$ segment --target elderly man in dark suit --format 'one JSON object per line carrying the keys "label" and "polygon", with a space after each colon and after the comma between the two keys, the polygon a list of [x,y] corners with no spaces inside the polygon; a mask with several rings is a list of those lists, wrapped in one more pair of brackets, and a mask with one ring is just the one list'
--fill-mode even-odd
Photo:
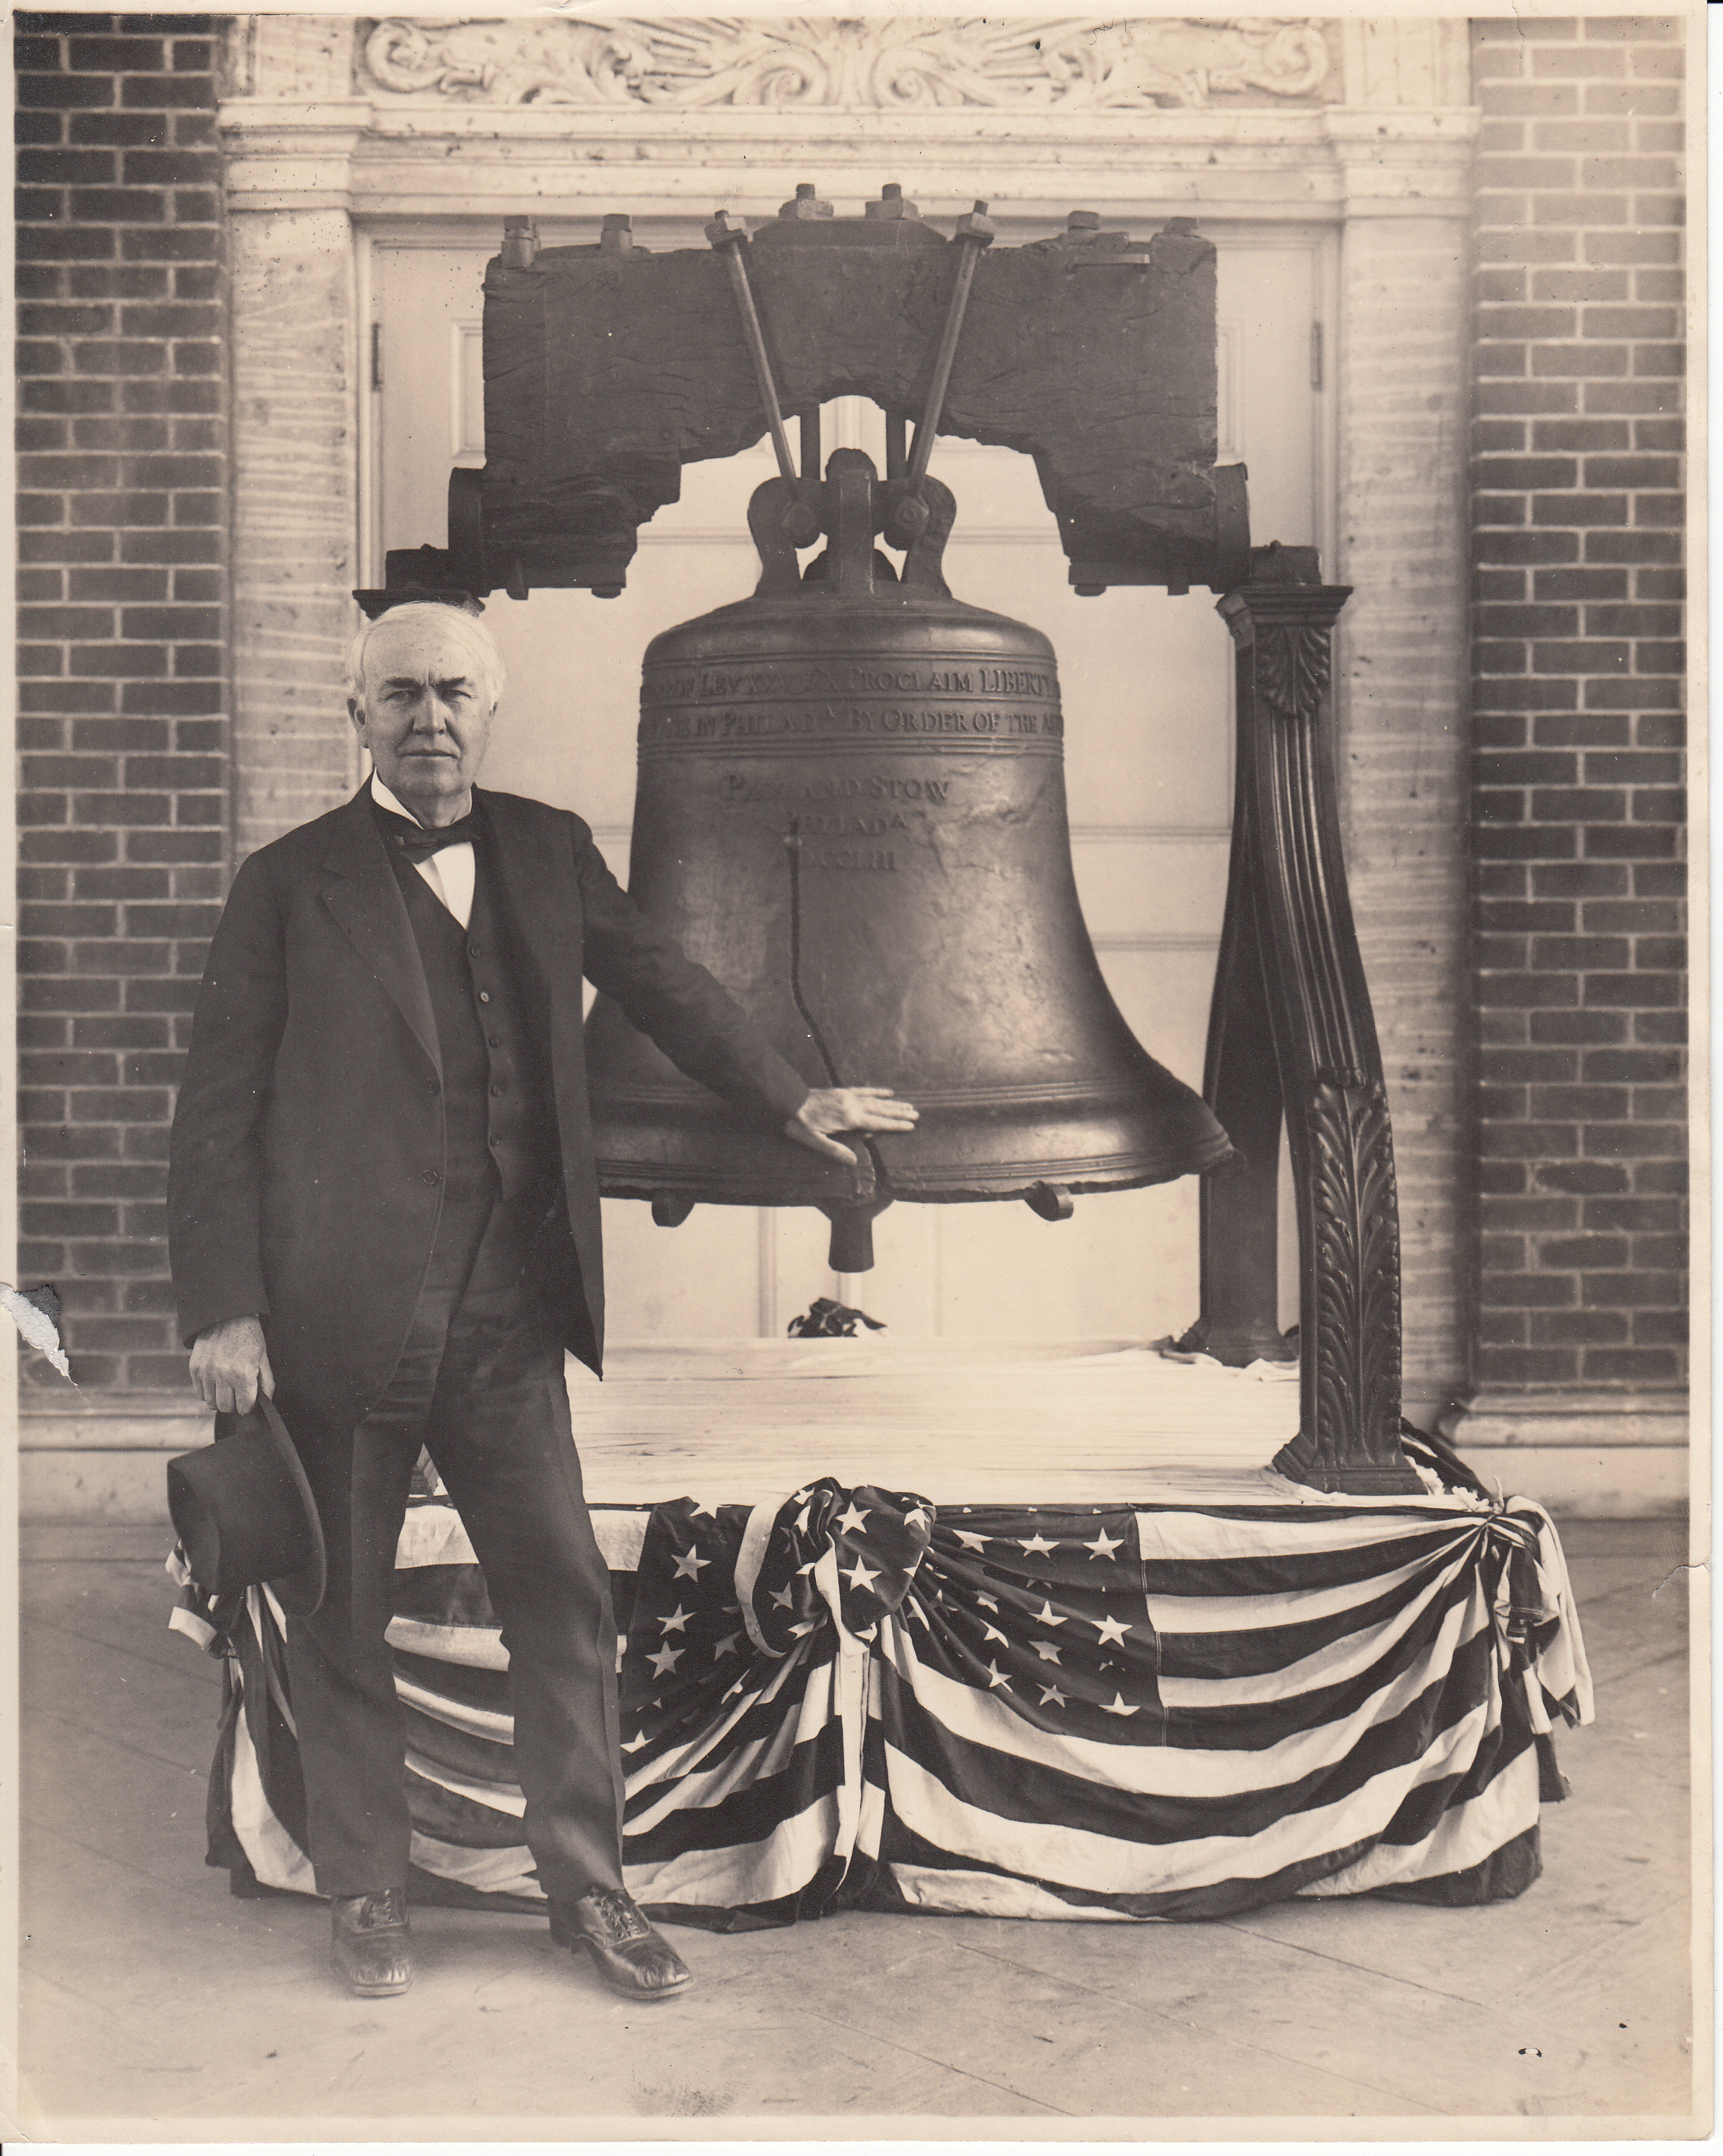
{"label": "elderly man in dark suit", "polygon": [[586,1945],[607,1982],[636,1999],[661,1999],[687,1984],[690,1972],[623,1890],[614,1617],[582,1491],[562,1373],[565,1348],[598,1370],[604,1326],[599,1214],[582,1042],[582,973],[687,1073],[716,1090],[748,1124],[847,1160],[836,1131],[908,1129],[915,1111],[881,1089],[811,1090],[711,978],[631,906],[575,814],[474,786],[502,688],[503,665],[485,624],[453,605],[414,603],[387,612],[355,639],[348,706],[374,774],[353,800],[250,856],[237,876],[211,947],[174,1127],[170,1187],[172,1270],[194,1382],[206,1404],[230,1417],[272,1394],[302,1455],[328,1543],[329,1593],[313,1618],[288,1620],[287,1650],[317,1886],[331,1900],[333,1966],[362,1995],[402,1991],[413,1978],[403,1732],[387,1645],[394,1554],[415,1458],[427,1446],[473,1540],[509,1650],[525,1830],[559,1943]]}

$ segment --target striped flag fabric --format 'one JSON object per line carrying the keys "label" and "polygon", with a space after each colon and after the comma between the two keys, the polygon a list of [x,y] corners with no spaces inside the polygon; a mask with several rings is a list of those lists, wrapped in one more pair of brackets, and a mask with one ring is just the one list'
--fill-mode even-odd
{"label": "striped flag fabric", "polygon": [[[914,1493],[813,1480],[776,1504],[594,1508],[618,1610],[629,1888],[661,1917],[719,1928],[785,1922],[851,1907],[1121,1921],[1216,1917],[1293,1896],[1377,1892],[1425,1900],[1483,1901],[1520,1892],[1537,1876],[1539,1805],[1561,1793],[1550,1742],[1556,1726],[1592,1718],[1591,1683],[1558,1537],[1542,1507],[1438,1485],[1427,1496],[1368,1502],[1241,1482],[1239,1497],[1099,1507],[936,1507]],[[447,1504],[415,1500],[402,1538],[392,1641],[408,1729],[416,1895],[530,1907],[542,1900],[522,1840],[505,1656],[464,1531]],[[228,1656],[229,1697],[211,1784],[210,1861],[233,1870],[237,1885],[310,1889],[278,1610],[265,1591],[213,1614],[189,1594],[175,1622]]]}

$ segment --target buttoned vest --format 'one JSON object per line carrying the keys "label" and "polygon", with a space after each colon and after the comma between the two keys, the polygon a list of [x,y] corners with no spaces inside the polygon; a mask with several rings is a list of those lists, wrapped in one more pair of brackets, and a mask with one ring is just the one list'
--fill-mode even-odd
{"label": "buttoned vest", "polygon": [[445,1127],[445,1203],[460,1205],[499,1196],[511,1202],[552,1194],[560,1182],[560,1157],[546,1054],[533,1016],[523,1004],[504,909],[495,896],[482,840],[476,847],[474,907],[465,931],[410,863],[392,847],[390,856],[413,931],[431,1001],[441,1060]]}

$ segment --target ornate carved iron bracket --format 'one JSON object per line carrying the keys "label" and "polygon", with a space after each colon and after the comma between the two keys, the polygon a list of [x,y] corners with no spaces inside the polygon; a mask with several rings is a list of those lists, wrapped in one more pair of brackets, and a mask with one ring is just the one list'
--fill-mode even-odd
{"label": "ornate carved iron bracket", "polygon": [[1251,580],[1218,603],[1236,645],[1238,747],[1236,798],[1228,891],[1209,1033],[1205,1091],[1243,1158],[1204,1178],[1202,1228],[1203,1313],[1187,1342],[1233,1364],[1281,1353],[1275,1309],[1276,1162],[1284,1116],[1298,1204],[1301,1369],[1300,1434],[1274,1463],[1285,1474],[1319,1489],[1358,1493],[1416,1492],[1421,1486],[1400,1449],[1401,1312],[1397,1209],[1391,1132],[1380,1053],[1346,888],[1339,830],[1328,699],[1331,633],[1350,589],[1321,585],[1313,549],[1253,549]]}

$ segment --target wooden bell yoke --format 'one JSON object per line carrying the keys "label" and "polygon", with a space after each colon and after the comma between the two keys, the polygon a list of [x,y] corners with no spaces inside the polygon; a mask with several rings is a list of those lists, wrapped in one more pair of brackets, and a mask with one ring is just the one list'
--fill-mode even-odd
{"label": "wooden bell yoke", "polygon": [[[1082,211],[1044,240],[999,249],[982,203],[946,238],[890,187],[859,217],[840,218],[807,187],[753,232],[720,211],[701,249],[654,254],[635,245],[628,218],[608,216],[596,245],[541,249],[531,218],[512,218],[485,280],[485,468],[451,473],[448,547],[391,552],[384,591],[359,595],[372,612],[411,590],[622,590],[640,524],[679,495],[683,465],[741,451],[770,434],[780,470],[751,512],[764,557],[812,544],[824,531],[818,409],[842,395],[869,396],[886,413],[888,455],[875,527],[897,547],[949,516],[949,495],[926,472],[937,434],[1006,445],[1032,454],[1079,593],[1095,596],[1117,584],[1213,590],[1236,644],[1237,785],[1228,896],[1209,1029],[1204,1094],[1237,1150],[1202,1177],[1202,1312],[1182,1344],[1232,1364],[1289,1356],[1276,1321],[1277,1158],[1285,1123],[1300,1214],[1301,1427],[1274,1465],[1315,1489],[1368,1495],[1420,1491],[1400,1445],[1401,1316],[1397,1195],[1383,1071],[1346,889],[1338,824],[1331,687],[1331,634],[1349,591],[1322,583],[1314,549],[1250,546],[1244,468],[1216,466],[1216,251],[1182,218],[1140,243]],[[791,456],[786,416],[801,420],[802,470]]]}

